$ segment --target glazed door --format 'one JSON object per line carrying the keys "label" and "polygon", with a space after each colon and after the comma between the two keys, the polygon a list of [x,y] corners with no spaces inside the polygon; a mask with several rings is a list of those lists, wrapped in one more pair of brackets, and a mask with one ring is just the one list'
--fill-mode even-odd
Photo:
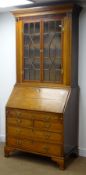
{"label": "glazed door", "polygon": [[62,40],[63,30],[62,32],[63,25],[61,20],[51,20],[47,21],[48,20],[44,21],[44,28],[43,39],[44,43],[43,52],[44,59],[43,64],[43,69],[44,81],[55,82],[62,82],[62,68],[63,70],[62,65]]}
{"label": "glazed door", "polygon": [[52,83],[56,83],[63,84],[67,85],[70,84],[70,80],[71,64],[70,59],[71,61],[71,22],[70,17],[65,17],[60,19],[51,17],[53,18],[48,18],[32,21],[23,21],[21,20],[17,22],[17,82],[39,82],[48,83],[46,82]]}
{"label": "glazed door", "polygon": [[27,81],[32,81],[51,82],[61,82],[62,80],[62,22],[59,20],[51,20],[43,21],[39,22],[24,23],[24,80]]}
{"label": "glazed door", "polygon": [[30,81],[34,80],[32,81],[38,80],[36,81],[40,80],[40,67],[41,63],[40,59],[41,61],[40,56],[40,22],[33,22],[29,23],[24,23],[24,80],[32,80]]}

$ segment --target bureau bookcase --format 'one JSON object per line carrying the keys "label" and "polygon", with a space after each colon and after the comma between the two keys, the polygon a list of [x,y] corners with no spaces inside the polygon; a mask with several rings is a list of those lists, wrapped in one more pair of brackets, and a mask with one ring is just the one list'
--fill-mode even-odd
{"label": "bureau bookcase", "polygon": [[65,167],[66,158],[72,154],[78,154],[78,22],[79,14],[81,9],[79,6],[69,3],[71,4],[58,4],[55,6],[49,6],[37,7],[22,9],[13,12],[16,18],[16,62],[17,66],[16,77],[16,83],[7,103],[6,108],[6,137],[5,152],[5,156],[9,156],[11,152],[18,150],[32,153],[47,156],[54,160],[59,165],[61,169],[64,169]]}

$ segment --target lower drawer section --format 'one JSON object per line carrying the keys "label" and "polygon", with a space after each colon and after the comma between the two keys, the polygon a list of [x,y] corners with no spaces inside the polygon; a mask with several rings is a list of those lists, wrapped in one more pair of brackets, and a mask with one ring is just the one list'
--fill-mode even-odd
{"label": "lower drawer section", "polygon": [[42,131],[33,129],[29,129],[16,127],[10,127],[12,126],[8,127],[7,128],[7,133],[8,137],[15,137],[21,139],[30,139],[44,141],[53,142],[57,143],[55,142],[59,143],[63,143],[63,137],[62,133],[55,133],[46,131]]}
{"label": "lower drawer section", "polygon": [[63,145],[59,144],[52,144],[41,142],[39,142],[31,140],[24,140],[13,138],[8,138],[7,141],[7,145],[10,146],[11,146],[17,149],[21,149],[25,151],[28,150],[26,151],[32,152],[44,154],[51,156],[63,156]]}

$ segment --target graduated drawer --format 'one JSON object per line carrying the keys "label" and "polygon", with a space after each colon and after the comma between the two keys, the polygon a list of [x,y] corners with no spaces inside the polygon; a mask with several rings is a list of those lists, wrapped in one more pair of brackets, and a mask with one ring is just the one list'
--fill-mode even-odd
{"label": "graduated drawer", "polygon": [[30,119],[15,118],[17,117],[13,118],[15,117],[8,117],[7,120],[7,124],[9,125],[13,125],[21,127],[30,128],[36,128],[40,130],[43,130],[55,132],[63,132],[63,121],[58,119],[58,122],[53,122],[49,121],[51,122],[47,121],[39,121],[32,119],[34,120]]}
{"label": "graduated drawer", "polygon": [[34,127],[38,129],[43,130],[55,132],[63,132],[63,121],[59,119],[57,120],[59,121],[53,122],[49,121],[51,122],[47,121],[46,122],[42,121],[35,121],[34,123]]}
{"label": "graduated drawer", "polygon": [[33,133],[32,129],[30,129],[22,128],[14,126],[10,127],[12,126],[7,126],[7,137],[11,136],[14,137],[24,139],[25,138],[26,139],[33,138]]}
{"label": "graduated drawer", "polygon": [[8,117],[7,120],[7,125],[12,125],[22,127],[28,128],[32,128],[33,126],[33,120],[28,119],[30,120],[26,119],[18,118],[14,117],[16,118],[10,117]]}
{"label": "graduated drawer", "polygon": [[40,153],[48,155],[57,156],[63,156],[63,145],[59,144],[50,144],[42,142],[39,142],[31,140],[24,140],[12,138],[11,137],[7,139],[7,142],[8,146],[13,146],[18,149],[21,149],[26,151],[26,150],[31,152],[31,151],[36,153]]}
{"label": "graduated drawer", "polygon": [[18,118],[31,119],[37,120],[48,121],[56,121],[54,122],[58,121],[58,119],[62,121],[63,119],[62,114],[58,114],[46,112],[34,111],[25,110],[21,109],[7,109],[6,114],[7,117],[12,117],[16,118],[14,117]]}
{"label": "graduated drawer", "polygon": [[42,131],[37,130],[33,129],[28,129],[16,127],[9,127],[8,126],[7,131],[8,136],[12,136],[17,138],[26,139],[30,139],[31,138],[35,140],[45,141],[48,142],[63,143],[63,134],[59,133]]}
{"label": "graduated drawer", "polygon": [[61,133],[57,133],[53,132],[43,131],[35,130],[34,133],[34,139],[38,139],[42,141],[42,140],[48,142],[61,143],[63,143],[63,135]]}

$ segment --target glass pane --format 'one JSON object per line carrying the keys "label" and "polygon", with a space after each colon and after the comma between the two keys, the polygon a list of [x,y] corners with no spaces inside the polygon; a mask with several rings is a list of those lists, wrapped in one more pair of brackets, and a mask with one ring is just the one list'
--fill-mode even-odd
{"label": "glass pane", "polygon": [[32,47],[31,47],[28,49],[29,53],[29,59],[32,58],[33,59],[35,55],[35,49]]}
{"label": "glass pane", "polygon": [[61,71],[60,69],[56,69],[56,81],[60,81]]}
{"label": "glass pane", "polygon": [[40,23],[36,23],[35,26],[35,33],[40,33]]}
{"label": "glass pane", "polygon": [[24,57],[28,57],[29,53],[28,48],[25,47],[24,50]]}
{"label": "glass pane", "polygon": [[56,21],[56,32],[61,32],[62,28],[62,26],[61,21]]}
{"label": "glass pane", "polygon": [[44,32],[44,81],[60,81],[61,79],[61,71],[62,57],[61,59],[62,55],[61,40],[61,21],[50,21],[46,23],[45,21],[44,26],[44,31],[48,30],[46,28],[47,25],[49,28],[49,33]]}
{"label": "glass pane", "polygon": [[29,69],[25,69],[24,79],[27,80],[29,79]]}
{"label": "glass pane", "polygon": [[25,57],[24,63],[26,68],[27,68],[28,64],[28,57]]}
{"label": "glass pane", "polygon": [[55,21],[50,21],[49,24],[49,32],[55,32],[56,25]]}
{"label": "glass pane", "polygon": [[45,81],[49,81],[49,70],[47,69],[45,69],[44,73]]}
{"label": "glass pane", "polygon": [[39,49],[40,45],[40,35],[36,36],[35,35],[33,39],[34,41],[35,47],[37,48],[38,47]]}
{"label": "glass pane", "polygon": [[56,33],[55,38],[57,44],[56,45],[56,57],[61,58],[61,33]]}
{"label": "glass pane", "polygon": [[48,58],[49,52],[48,48],[44,48],[44,55],[45,59],[47,56]]}
{"label": "glass pane", "polygon": [[24,24],[24,33],[26,33],[27,34],[29,30],[29,26],[26,22],[26,24]]}
{"label": "glass pane", "polygon": [[40,57],[40,50],[37,48],[35,48],[35,57]]}
{"label": "glass pane", "polygon": [[55,48],[54,50],[51,46],[50,51],[50,58],[52,62],[55,58],[55,53],[56,55],[55,50]]}
{"label": "glass pane", "polygon": [[31,23],[27,25],[25,23],[24,27],[28,26],[28,33],[27,33],[25,28],[24,30],[26,33],[24,33],[24,79],[27,80],[39,80],[40,78],[40,34],[38,34],[36,33],[40,31],[40,26],[39,24],[41,23]]}
{"label": "glass pane", "polygon": [[44,33],[48,33],[48,22],[45,22],[44,25]]}
{"label": "glass pane", "polygon": [[30,26],[29,30],[32,35],[34,32],[34,23],[31,23]]}
{"label": "glass pane", "polygon": [[46,47],[48,47],[49,41],[49,34],[44,34],[44,47],[48,46]]}
{"label": "glass pane", "polygon": [[29,46],[30,42],[30,39],[28,35],[25,35],[24,38],[24,44],[25,46]]}

